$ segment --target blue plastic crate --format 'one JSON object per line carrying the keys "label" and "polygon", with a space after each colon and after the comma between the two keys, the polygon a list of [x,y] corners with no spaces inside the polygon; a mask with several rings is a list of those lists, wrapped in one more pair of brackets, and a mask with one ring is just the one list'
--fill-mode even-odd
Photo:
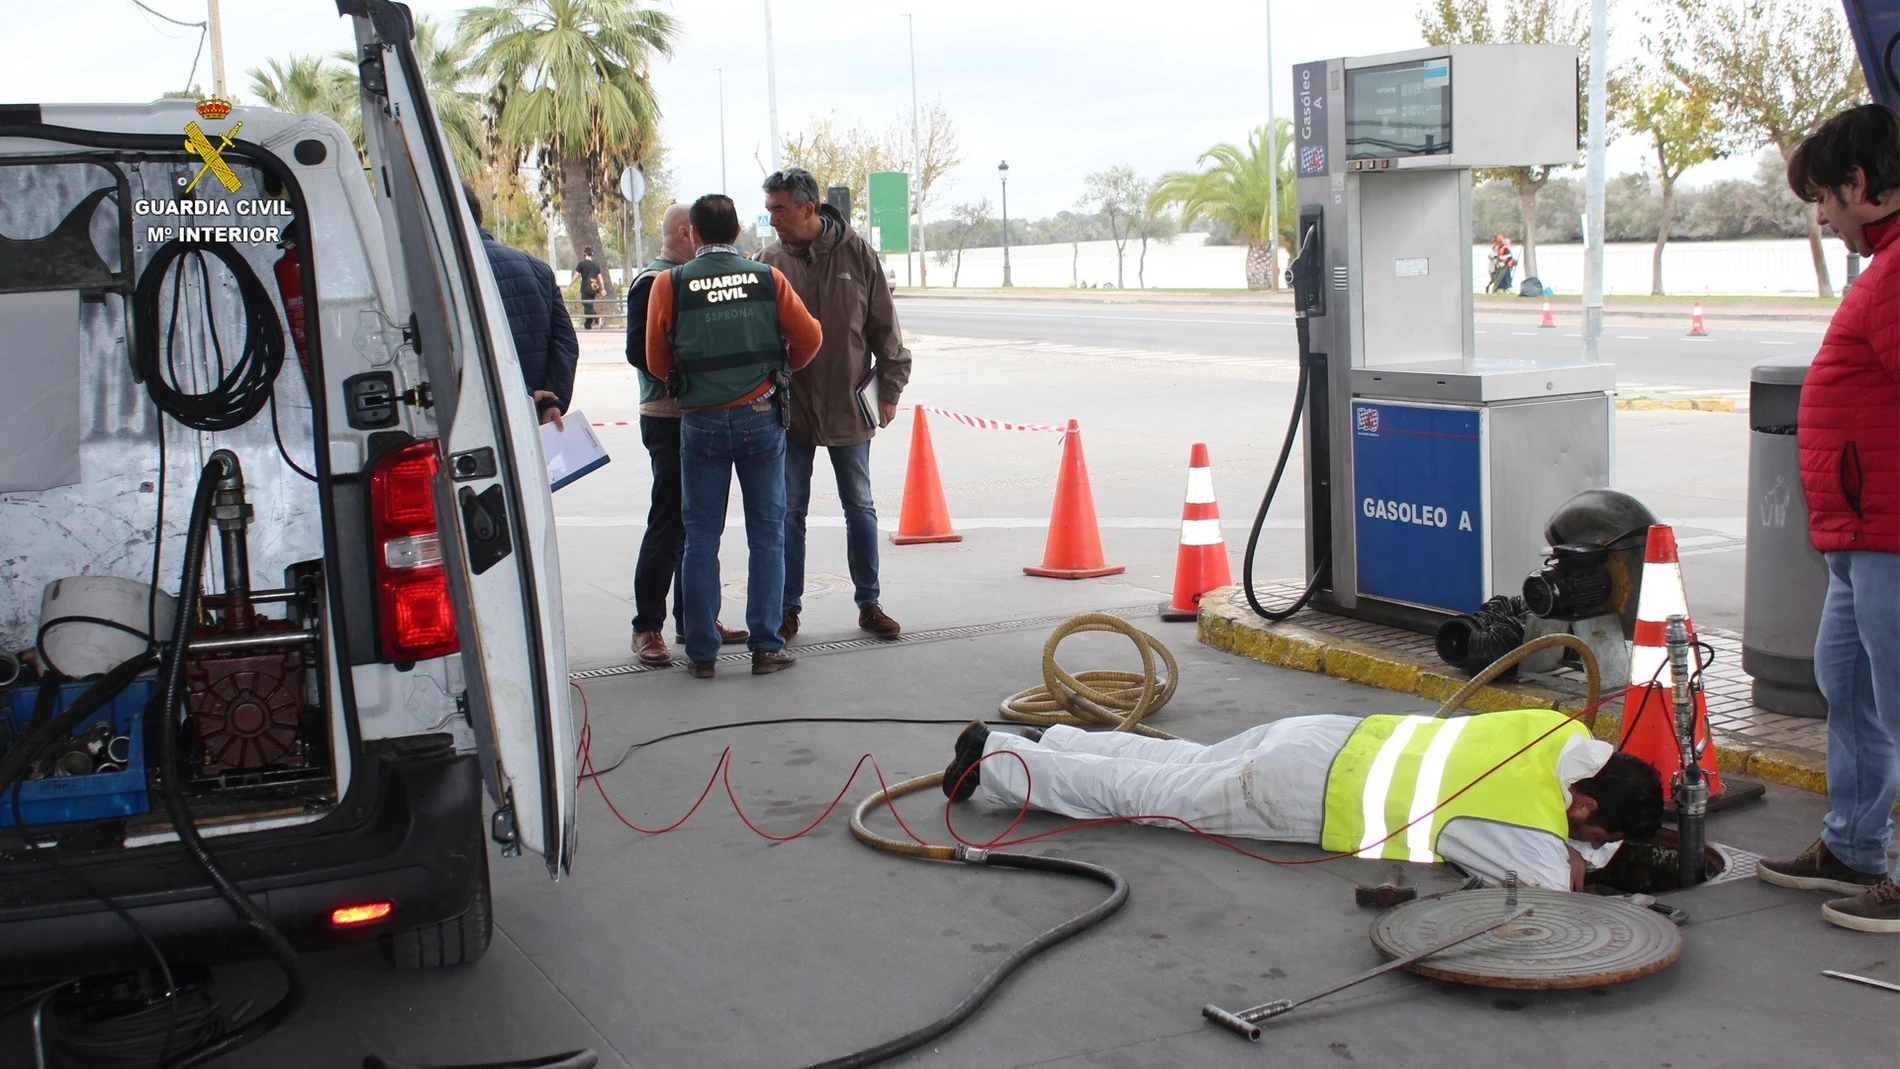
{"label": "blue plastic crate", "polygon": [[[19,791],[19,815],[28,827],[86,821],[143,814],[150,810],[144,758],[144,711],[155,686],[155,679],[145,677],[134,679],[123,691],[74,730],[76,734],[109,717],[116,733],[129,737],[128,758],[123,772],[30,779],[0,794],[0,828],[15,825],[14,791]],[[11,715],[16,728],[23,727],[31,718],[40,693],[37,687],[16,688],[11,695]],[[67,708],[91,687],[90,680],[63,683],[55,712]]]}

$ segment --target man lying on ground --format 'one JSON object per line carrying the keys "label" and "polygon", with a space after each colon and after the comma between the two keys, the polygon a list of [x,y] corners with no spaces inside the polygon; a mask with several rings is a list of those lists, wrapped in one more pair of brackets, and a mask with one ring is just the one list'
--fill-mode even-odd
{"label": "man lying on ground", "polygon": [[1446,860],[1495,885],[1513,871],[1521,885],[1580,891],[1586,870],[1606,864],[1622,839],[1651,837],[1660,827],[1664,800],[1659,775],[1651,765],[1592,737],[1586,726],[1550,710],[1521,710],[1456,717],[1311,715],[1267,723],[1212,745],[1058,726],[1025,736],[992,731],[975,721],[960,734],[942,787],[949,797],[1011,808],[1023,805],[1080,819],[1134,817],[1140,822],[1180,827],[1175,817],[1211,834],[1314,844],[1326,850],[1424,863]]}

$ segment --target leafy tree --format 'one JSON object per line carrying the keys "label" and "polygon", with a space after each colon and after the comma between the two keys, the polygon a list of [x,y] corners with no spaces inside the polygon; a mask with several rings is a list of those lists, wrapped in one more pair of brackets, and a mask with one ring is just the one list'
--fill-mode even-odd
{"label": "leafy tree", "polygon": [[561,219],[571,240],[600,250],[598,190],[608,189],[624,168],[642,161],[656,140],[659,107],[649,74],[653,56],[670,56],[679,30],[674,16],[630,0],[498,0],[463,12],[459,22],[459,40],[476,49],[470,67],[495,79],[489,102],[494,111],[493,133],[500,160],[511,170],[538,158],[544,185],[559,204]]}
{"label": "leafy tree", "polygon": [[[1678,180],[1690,167],[1724,157],[1723,132],[1714,105],[1714,88],[1704,76],[1692,76],[1687,80],[1667,68],[1660,71],[1629,65],[1609,80],[1607,103],[1618,125],[1648,138],[1660,187],[1661,208],[1656,226],[1652,262],[1652,295],[1664,295],[1663,256],[1673,218]],[[1646,35],[1645,44],[1654,59],[1670,53],[1671,45],[1664,39]]]}
{"label": "leafy tree", "polygon": [[[1263,125],[1250,133],[1245,149],[1227,142],[1210,147],[1198,160],[1199,172],[1177,171],[1164,174],[1154,185],[1146,203],[1150,209],[1179,206],[1179,225],[1183,228],[1205,223],[1216,225],[1247,244],[1246,277],[1249,290],[1273,288],[1271,241],[1289,248],[1297,218],[1292,155],[1291,120],[1275,119],[1279,160],[1269,162],[1267,130]],[[1268,177],[1270,165],[1277,169],[1280,233],[1269,234]]]}
{"label": "leafy tree", "polygon": [[[345,110],[356,111],[354,98],[338,93],[337,73],[322,56],[292,54],[282,61],[274,58],[267,60],[265,66],[250,68],[251,91],[263,105],[288,114],[324,114],[343,125]],[[356,120],[360,132],[360,110]]]}
{"label": "leafy tree", "polygon": [[1163,206],[1153,205],[1153,192],[1159,180],[1149,185],[1140,201],[1141,211],[1133,218],[1133,227],[1140,244],[1138,263],[1138,286],[1145,289],[1145,259],[1150,239],[1159,243],[1170,243],[1179,231],[1179,223],[1175,216]]}
{"label": "leafy tree", "polygon": [[1086,175],[1084,197],[1108,222],[1117,257],[1117,288],[1125,288],[1124,265],[1126,244],[1133,235],[1137,220],[1146,210],[1148,187],[1130,166],[1118,166]]}
{"label": "leafy tree", "polygon": [[939,243],[936,254],[939,263],[952,265],[952,285],[954,289],[959,284],[961,261],[964,249],[972,244],[990,222],[991,206],[986,197],[975,202],[959,204],[952,208],[950,221],[939,232],[942,237],[947,238],[950,248]]}
{"label": "leafy tree", "polygon": [[[1671,72],[1685,81],[1706,75],[1715,113],[1739,143],[1749,148],[1772,146],[1785,164],[1798,144],[1830,116],[1864,101],[1867,89],[1838,5],[1816,0],[1676,0],[1661,20],[1664,30],[1687,43],[1687,49],[1672,52],[1665,60]],[[1819,297],[1833,297],[1818,221],[1809,208],[1807,230]]]}
{"label": "leafy tree", "polygon": [[841,129],[832,117],[814,119],[806,132],[792,135],[784,141],[781,155],[785,165],[803,167],[814,175],[822,191],[829,186],[845,186],[850,190],[852,225],[860,230],[868,227],[868,177],[870,173],[908,169],[907,137],[901,144],[889,133],[876,134],[859,125]]}
{"label": "leafy tree", "polygon": [[[1637,172],[1619,175],[1605,182],[1605,242],[1631,242],[1657,239],[1661,217],[1661,199],[1651,175]],[[1672,233],[1679,228],[1672,220]]]}
{"label": "leafy tree", "polygon": [[[1420,30],[1428,44],[1436,46],[1452,43],[1572,43],[1580,47],[1588,42],[1589,25],[1583,5],[1574,0],[1501,0],[1503,14],[1500,22],[1489,0],[1427,0],[1416,12]],[[1536,275],[1537,196],[1557,168],[1549,165],[1482,169],[1476,173],[1477,180],[1500,179],[1510,182],[1518,196],[1523,276]]]}

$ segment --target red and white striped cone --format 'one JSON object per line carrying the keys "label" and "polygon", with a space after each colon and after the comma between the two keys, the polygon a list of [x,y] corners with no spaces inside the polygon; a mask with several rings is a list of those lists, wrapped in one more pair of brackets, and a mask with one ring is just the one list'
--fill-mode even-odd
{"label": "red and white striped cone", "polygon": [[1696,300],[1693,305],[1692,318],[1692,325],[1688,336],[1695,337],[1707,336],[1700,300]]}
{"label": "red and white striped cone", "polygon": [[1540,324],[1540,328],[1553,328],[1556,326],[1549,297],[1543,299],[1542,310],[1542,316]]}
{"label": "red and white striped cone", "polygon": [[[1673,528],[1659,523],[1649,528],[1630,666],[1618,748],[1653,764],[1661,775],[1666,800],[1672,797],[1671,778],[1681,769],[1681,755],[1676,739],[1673,697],[1674,677],[1668,659],[1665,633],[1667,617],[1677,614],[1690,619]],[[1698,763],[1707,775],[1711,799],[1724,791],[1709,733],[1705,693],[1699,688],[1693,691],[1696,745],[1701,752]],[[1695,642],[1695,627],[1689,622],[1690,641]],[[1693,648],[1690,655],[1699,663],[1701,652]]]}
{"label": "red and white striped cone", "polygon": [[1197,619],[1199,599],[1208,591],[1232,583],[1231,572],[1222,533],[1208,450],[1204,443],[1192,445],[1172,600],[1160,605],[1159,616],[1164,621],[1177,622]]}

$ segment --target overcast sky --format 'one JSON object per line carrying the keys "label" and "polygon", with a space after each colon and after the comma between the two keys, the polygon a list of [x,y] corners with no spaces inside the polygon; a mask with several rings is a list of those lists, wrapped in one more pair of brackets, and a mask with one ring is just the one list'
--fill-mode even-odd
{"label": "overcast sky", "polygon": [[[1108,0],[776,0],[772,4],[780,136],[790,136],[820,116],[879,128],[909,121],[911,90],[905,9],[916,14],[916,79],[921,98],[940,97],[958,125],[965,157],[937,204],[997,196],[997,163],[1009,161],[1009,209],[1014,217],[1041,217],[1072,206],[1087,172],[1125,163],[1146,176],[1193,166],[1199,153],[1220,140],[1240,141],[1268,113],[1267,4],[1259,0],[1177,0],[1167,3]],[[720,187],[719,74],[724,69],[726,183],[745,217],[759,208],[761,164],[770,165],[763,0],[672,0],[682,30],[673,57],[659,62],[654,75],[664,111],[662,131],[680,193],[690,196]],[[185,85],[200,35],[140,12],[130,0],[0,0],[14,39],[0,70],[0,102],[142,102]],[[1296,62],[1417,47],[1416,0],[1329,0],[1275,5],[1271,77],[1278,114],[1290,115],[1290,66]],[[222,0],[226,65],[232,92],[248,97],[249,70],[271,58],[348,48],[353,39],[331,0]],[[204,0],[145,0],[148,6],[183,21],[203,19]],[[1612,174],[1642,166],[1641,146],[1627,138],[1609,150]],[[1690,173],[1689,183],[1753,171],[1752,160],[1716,163]],[[1636,46],[1634,23],[1613,17],[1612,59]],[[412,9],[450,20],[469,0],[414,0]],[[196,81],[210,87],[208,47]]]}

